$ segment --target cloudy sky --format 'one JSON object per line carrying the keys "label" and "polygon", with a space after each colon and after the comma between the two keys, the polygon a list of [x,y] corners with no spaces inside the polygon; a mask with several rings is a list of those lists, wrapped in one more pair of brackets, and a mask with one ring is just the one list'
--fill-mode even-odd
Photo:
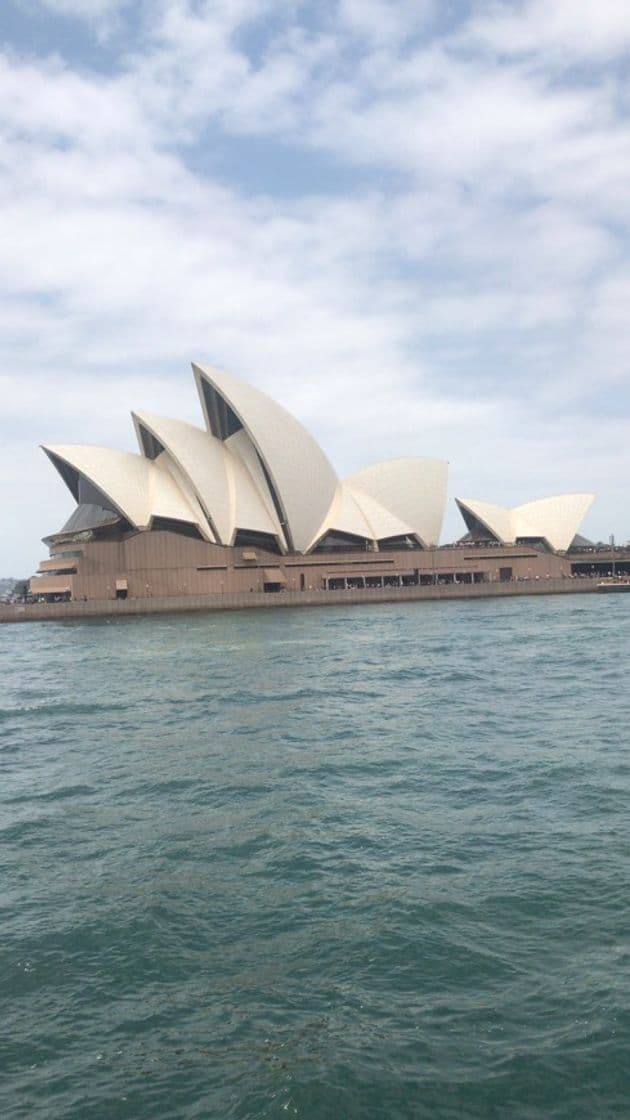
{"label": "cloudy sky", "polygon": [[443,539],[462,535],[453,495],[513,504],[558,492],[592,490],[598,495],[583,531],[595,538],[630,538],[630,264],[627,253],[630,204],[629,56],[630,14],[626,0],[111,0],[3,0],[0,8],[1,328],[0,335],[0,575],[29,575],[46,552],[39,538],[61,526],[75,504],[37,445],[41,442],[82,442],[136,449],[128,411],[135,407],[201,422],[189,364],[192,359],[221,365],[275,396],[314,433],[342,476],[376,459],[417,454],[449,459],[451,500]]}

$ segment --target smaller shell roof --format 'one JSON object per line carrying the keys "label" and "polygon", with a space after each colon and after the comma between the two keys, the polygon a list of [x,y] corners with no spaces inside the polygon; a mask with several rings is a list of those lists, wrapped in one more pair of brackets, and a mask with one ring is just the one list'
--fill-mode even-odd
{"label": "smaller shell roof", "polygon": [[[140,529],[149,528],[153,516],[194,523],[205,536],[205,527],[199,523],[199,511],[193,508],[169,473],[141,455],[90,445],[43,445],[43,449],[57,467],[64,464],[86,479],[110,501],[113,507],[135,527]],[[69,486],[67,477],[60,471]]]}
{"label": "smaller shell roof", "polygon": [[466,520],[465,511],[469,513],[503,543],[513,542],[521,538],[539,538],[546,541],[555,551],[566,551],[570,546],[594,499],[594,494],[582,494],[557,495],[532,501],[510,509],[481,501],[457,498],[456,501]]}
{"label": "smaller shell roof", "polygon": [[[426,545],[437,544],[440,538],[446,498],[448,463],[437,459],[419,458],[403,458],[377,463],[353,474],[346,481],[355,491],[364,493],[377,502],[408,527],[405,531],[411,531]],[[399,535],[393,533],[381,535]]]}
{"label": "smaller shell roof", "polygon": [[270,534],[276,537],[282,550],[286,547],[284,535],[259,458],[245,431],[239,431],[226,440],[223,445],[229,463],[233,485],[234,500],[233,517],[233,532],[240,528]]}
{"label": "smaller shell roof", "polygon": [[204,511],[188,478],[173,460],[166,450],[155,459],[153,464],[157,472],[152,478],[151,483],[153,511],[151,516],[182,520],[181,513],[167,513],[169,504],[173,509],[182,509],[182,498],[193,514],[188,520],[195,524],[206,539],[215,541],[215,537]]}
{"label": "smaller shell roof", "polygon": [[[513,513],[516,536],[522,537],[534,535],[543,537],[556,551],[566,551],[570,546],[594,499],[594,494],[578,493],[554,496],[529,502],[514,508]],[[535,534],[525,532],[527,524],[535,528]]]}
{"label": "smaller shell roof", "polygon": [[189,423],[159,416],[144,411],[132,413],[140,447],[144,451],[142,429],[150,432],[164,448],[187,478],[213,526],[218,540],[222,542],[229,542],[233,530],[228,467],[223,444],[203,429]]}
{"label": "smaller shell roof", "polygon": [[356,537],[372,539],[372,529],[349,487],[339,483],[332,503],[323,522],[319,527],[312,542],[310,542],[309,549],[314,547],[327,533],[334,531]]}
{"label": "smaller shell roof", "polygon": [[[245,433],[239,432],[224,443],[205,430],[189,423],[144,412],[132,414],[141,450],[147,451],[144,433],[149,432],[172,460],[192,489],[212,527],[217,541],[227,545],[232,543],[236,530],[241,528],[282,537],[282,532],[258,461],[251,448],[241,446],[238,439]],[[243,451],[251,453],[255,462],[249,463]],[[154,461],[158,466],[164,455],[159,455]],[[186,490],[182,481],[179,487]]]}
{"label": "smaller shell roof", "polygon": [[375,499],[348,482],[339,484],[334,500],[328,513],[313,542],[312,547],[329,532],[334,531],[375,541],[396,536],[413,535],[413,529]]}
{"label": "smaller shell roof", "polygon": [[464,499],[456,498],[456,502],[466,522],[465,511],[469,512],[473,518],[483,525],[491,535],[501,542],[514,541],[514,535],[511,511],[498,505],[472,499]]}
{"label": "smaller shell roof", "polygon": [[351,496],[362,513],[370,530],[369,536],[376,541],[399,536],[414,535],[413,528],[375,498],[351,483],[345,481],[342,488]]}

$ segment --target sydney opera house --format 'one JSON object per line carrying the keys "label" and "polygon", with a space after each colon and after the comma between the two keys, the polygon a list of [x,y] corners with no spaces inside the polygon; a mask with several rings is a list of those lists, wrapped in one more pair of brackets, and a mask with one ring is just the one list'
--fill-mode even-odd
{"label": "sydney opera house", "polygon": [[139,450],[135,453],[83,445],[46,445],[43,449],[73,496],[77,506],[64,526],[45,539],[50,554],[31,581],[31,593],[40,600],[83,600],[224,595],[231,593],[334,590],[559,577],[572,574],[570,551],[593,495],[575,494],[534,501],[511,510],[479,501],[456,499],[467,530],[457,545],[439,547],[447,490],[447,462],[425,458],[406,458],[377,463],[340,480],[320,447],[296,419],[260,390],[216,368],[193,365],[204,427],[143,412],[132,414]]}

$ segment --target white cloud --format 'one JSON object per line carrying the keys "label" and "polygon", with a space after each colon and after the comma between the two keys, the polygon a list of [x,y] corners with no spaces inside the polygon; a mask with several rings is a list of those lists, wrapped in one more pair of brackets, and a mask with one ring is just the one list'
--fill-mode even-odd
{"label": "white cloud", "polygon": [[116,14],[127,4],[129,0],[34,0],[40,7],[65,16],[70,16],[85,19],[93,19]]}
{"label": "white cloud", "polygon": [[[438,454],[451,460],[455,490],[512,505],[552,490],[589,489],[589,467],[602,494],[589,519],[596,528],[630,535],[616,480],[628,474],[628,450],[610,400],[625,406],[630,340],[626,311],[630,285],[627,251],[630,155],[622,73],[560,80],[554,53],[567,7],[559,2],[511,9],[517,51],[500,47],[508,16],[504,5],[440,35],[435,29],[441,6],[346,2],[324,9],[319,26],[299,25],[300,4],[165,2],[151,6],[152,20],[109,76],[61,59],[0,55],[0,201],[8,234],[0,248],[0,429],[5,433],[0,470],[30,492],[24,536],[0,562],[0,570],[32,568],[41,551],[36,539],[66,517],[66,494],[35,447],[38,442],[101,442],[134,447],[128,411],[135,406],[200,420],[187,361],[200,358],[225,364],[279,398],[314,431],[342,473],[391,454]],[[614,11],[604,4],[605,33],[580,39],[580,51],[595,67],[613,45]],[[276,195],[255,163],[279,159],[280,143],[288,182]],[[236,142],[233,169],[217,177],[193,168],[222,166],[213,149]],[[292,159],[300,183],[313,168],[318,189],[291,191]],[[15,519],[15,486],[0,497],[5,525]],[[122,6],[102,3],[93,14],[124,20]],[[79,17],[88,6],[68,3]],[[451,513],[448,532],[460,531]]]}
{"label": "white cloud", "polygon": [[[74,72],[57,57],[49,57],[40,61],[20,61],[0,54],[0,128],[4,143],[39,142],[48,150],[60,146],[104,153],[108,144],[126,144],[130,146],[146,132],[146,125],[133,98],[122,82],[93,75]],[[8,159],[12,153],[5,146],[5,154]]]}
{"label": "white cloud", "polygon": [[89,31],[98,43],[103,44],[110,40],[121,24],[124,11],[130,7],[130,0],[16,0],[22,4],[31,17],[40,15],[50,15],[76,21]]}
{"label": "white cloud", "polygon": [[347,29],[350,33],[379,46],[385,43],[391,46],[402,42],[423,30],[437,11],[435,0],[400,0],[394,5],[385,0],[340,0],[338,16],[340,26]]}
{"label": "white cloud", "polygon": [[550,51],[560,60],[614,58],[624,53],[630,46],[630,25],[627,7],[623,0],[556,0],[530,0],[516,9],[503,3],[494,3],[473,21],[469,31],[473,38],[501,53],[509,55],[527,53],[539,57]]}

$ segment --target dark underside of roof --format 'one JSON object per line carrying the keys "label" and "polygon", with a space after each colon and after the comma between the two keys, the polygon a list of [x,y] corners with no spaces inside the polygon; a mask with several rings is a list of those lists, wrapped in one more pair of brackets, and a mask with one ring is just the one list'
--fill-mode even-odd
{"label": "dark underside of roof", "polygon": [[98,528],[108,525],[112,525],[121,520],[119,514],[115,511],[93,503],[80,503],[59,532],[65,534]]}

